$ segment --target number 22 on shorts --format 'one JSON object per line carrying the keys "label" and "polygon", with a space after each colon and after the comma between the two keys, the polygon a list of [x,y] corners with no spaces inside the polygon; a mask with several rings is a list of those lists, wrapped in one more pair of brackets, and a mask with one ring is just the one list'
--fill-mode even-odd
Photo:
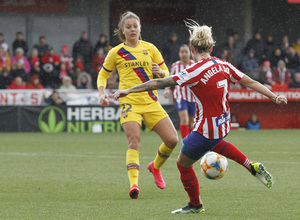
{"label": "number 22 on shorts", "polygon": [[132,112],[131,107],[132,109],[132,105],[130,104],[122,104],[121,107],[121,116],[122,114],[123,118],[126,118],[128,116],[128,112]]}

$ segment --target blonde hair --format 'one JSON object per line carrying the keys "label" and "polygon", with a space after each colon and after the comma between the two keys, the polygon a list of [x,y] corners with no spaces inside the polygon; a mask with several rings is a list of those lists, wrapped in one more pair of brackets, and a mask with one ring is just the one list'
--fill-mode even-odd
{"label": "blonde hair", "polygon": [[184,21],[186,26],[189,28],[190,38],[190,42],[193,47],[200,53],[207,52],[214,46],[215,46],[215,42],[212,36],[212,32],[211,27],[209,27],[205,25],[201,26],[195,21],[191,19],[187,19],[189,20]]}
{"label": "blonde hair", "polygon": [[[125,36],[122,31],[122,30],[124,26],[125,20],[132,18],[136,19],[140,25],[140,19],[135,13],[128,11],[124,13],[123,13],[120,18],[119,25],[118,23],[118,28],[114,30],[114,35],[118,35],[119,39],[124,42],[126,40]],[[139,40],[141,40],[141,34],[139,37]]]}

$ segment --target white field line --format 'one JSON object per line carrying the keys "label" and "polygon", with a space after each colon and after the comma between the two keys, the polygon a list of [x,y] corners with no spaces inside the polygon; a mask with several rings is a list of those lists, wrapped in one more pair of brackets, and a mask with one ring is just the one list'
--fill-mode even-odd
{"label": "white field line", "polygon": [[[41,157],[39,156],[46,157],[52,156],[55,157],[64,157],[91,158],[98,158],[117,159],[125,159],[125,154],[124,156],[120,155],[100,155],[102,154],[97,155],[95,151],[93,155],[78,154],[74,154],[56,153],[49,152],[37,153],[31,153],[13,152],[0,152],[0,157],[9,156],[24,156]],[[269,163],[286,164],[300,164],[300,161],[262,161],[265,163]],[[155,155],[151,157],[149,156],[140,156],[140,159],[153,159]],[[174,156],[169,158],[169,160],[177,160],[177,155]],[[291,154],[296,153],[294,152],[285,152]],[[300,154],[300,152],[295,152],[298,154]],[[258,153],[256,152],[250,152],[253,153]]]}

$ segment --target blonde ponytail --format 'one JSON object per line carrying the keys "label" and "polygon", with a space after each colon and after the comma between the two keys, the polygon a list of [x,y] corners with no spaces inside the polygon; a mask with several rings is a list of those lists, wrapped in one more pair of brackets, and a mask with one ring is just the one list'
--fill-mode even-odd
{"label": "blonde ponytail", "polygon": [[186,26],[189,28],[190,38],[190,42],[193,47],[200,53],[207,52],[215,45],[215,42],[212,36],[212,34],[211,27],[209,27],[205,25],[201,26],[195,21],[191,19],[186,20],[188,21],[184,21]]}

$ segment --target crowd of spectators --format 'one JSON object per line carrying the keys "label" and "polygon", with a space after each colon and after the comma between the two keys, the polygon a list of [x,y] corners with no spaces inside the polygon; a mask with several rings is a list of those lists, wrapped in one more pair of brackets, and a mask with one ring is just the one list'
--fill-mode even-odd
{"label": "crowd of spectators", "polygon": [[[107,35],[101,34],[94,48],[88,39],[88,34],[84,31],[79,38],[74,44],[71,51],[68,46],[64,45],[60,48],[60,54],[56,54],[52,45],[48,44],[45,36],[40,36],[38,42],[29,50],[27,42],[24,40],[22,32],[16,32],[16,38],[10,47],[5,41],[4,35],[0,32],[0,89],[41,89],[45,88],[54,89],[67,89],[71,90],[82,89],[95,89],[97,75],[103,64],[106,56],[111,46],[108,44]],[[117,81],[115,70],[111,82],[107,85],[117,88],[117,84],[112,81]]]}
{"label": "crowd of spectators", "polygon": [[[289,42],[288,36],[284,36],[280,42],[274,42],[271,35],[267,36],[265,40],[263,40],[260,32],[255,32],[253,38],[248,41],[245,47],[242,46],[237,33],[235,33],[231,36],[229,36],[227,42],[222,47],[219,56],[223,59],[230,62],[237,67],[243,72],[253,79],[257,80],[271,89],[300,88],[300,38],[294,43]],[[232,88],[242,88],[242,85],[232,85]]]}
{"label": "crowd of spectators", "polygon": [[[45,88],[56,89],[67,89],[71,90],[80,89],[96,89],[97,75],[103,64],[106,56],[111,47],[105,34],[100,34],[97,42],[95,46],[92,45],[86,32],[82,32],[81,36],[73,45],[72,51],[64,44],[60,49],[60,54],[55,54],[53,46],[48,44],[45,36],[40,36],[38,42],[29,50],[27,42],[24,40],[22,32],[16,32],[16,38],[11,45],[11,52],[9,46],[5,41],[4,35],[0,32],[0,89],[41,89]],[[289,42],[288,36],[284,36],[280,42],[274,42],[273,37],[269,35],[263,40],[260,32],[255,32],[252,39],[251,38],[245,46],[240,42],[238,33],[234,33],[228,37],[226,41],[223,45],[219,46],[219,50],[212,52],[217,56],[225,60],[230,62],[250,77],[273,89],[300,88],[300,38],[294,43]],[[178,54],[179,48],[181,44],[176,33],[171,33],[169,38],[163,46],[161,51],[166,63],[169,67],[179,59]],[[108,88],[113,89],[118,87],[118,74],[114,69],[108,81]],[[240,84],[231,85],[231,89],[239,89],[243,87]]]}

